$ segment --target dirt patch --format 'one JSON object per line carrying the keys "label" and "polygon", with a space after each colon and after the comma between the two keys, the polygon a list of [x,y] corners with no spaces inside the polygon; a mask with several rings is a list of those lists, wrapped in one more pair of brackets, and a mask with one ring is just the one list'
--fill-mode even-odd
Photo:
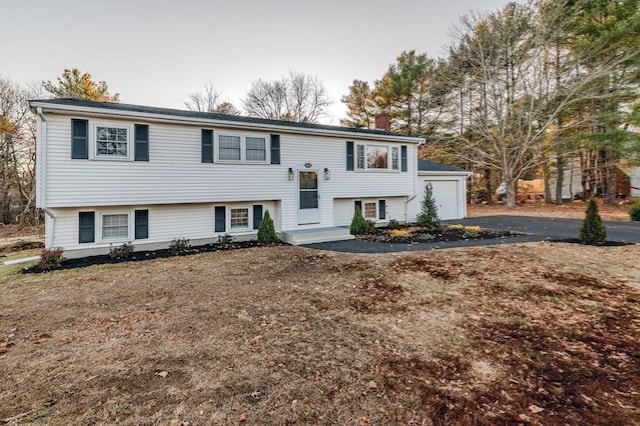
{"label": "dirt patch", "polygon": [[[524,204],[518,204],[515,208],[511,209],[506,208],[503,204],[469,204],[467,209],[469,217],[475,217],[499,215],[509,215],[564,218],[580,219],[584,219],[587,203],[582,201],[575,201],[559,205],[546,203],[538,201]],[[599,213],[603,220],[618,221],[629,221],[629,205],[624,203],[613,205],[605,205],[599,202]]]}
{"label": "dirt patch", "polygon": [[54,424],[362,424],[488,425],[515,424],[640,424],[640,295],[630,285],[640,280],[640,247],[589,247],[546,242],[386,255],[340,254],[289,246],[261,247],[117,264],[106,264],[36,275],[16,273],[0,275],[0,420]]}
{"label": "dirt patch", "polygon": [[34,241],[20,240],[9,244],[1,248],[0,249],[0,256],[5,256],[6,254],[35,249],[44,248],[44,243],[41,241]]}

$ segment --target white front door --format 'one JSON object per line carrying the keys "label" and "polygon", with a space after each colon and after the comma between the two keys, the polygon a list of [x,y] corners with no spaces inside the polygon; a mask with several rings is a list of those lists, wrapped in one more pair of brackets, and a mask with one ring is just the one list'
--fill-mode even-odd
{"label": "white front door", "polygon": [[309,224],[320,223],[320,215],[318,189],[318,170],[298,170],[298,224]]}

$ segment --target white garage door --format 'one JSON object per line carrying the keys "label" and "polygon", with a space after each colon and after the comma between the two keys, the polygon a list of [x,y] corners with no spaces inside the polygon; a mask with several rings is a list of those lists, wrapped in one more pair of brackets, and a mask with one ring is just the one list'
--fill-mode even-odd
{"label": "white garage door", "polygon": [[438,209],[438,214],[441,220],[456,219],[460,219],[458,205],[459,196],[458,191],[458,180],[452,180],[450,181],[431,181],[433,189],[433,193]]}

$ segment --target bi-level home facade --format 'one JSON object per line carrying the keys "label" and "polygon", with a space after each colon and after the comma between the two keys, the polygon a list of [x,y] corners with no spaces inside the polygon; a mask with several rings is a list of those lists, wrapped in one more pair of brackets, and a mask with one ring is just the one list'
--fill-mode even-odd
{"label": "bi-level home facade", "polygon": [[112,247],[131,241],[138,250],[166,247],[175,238],[188,238],[194,244],[218,241],[219,236],[228,234],[240,239],[254,238],[265,212],[269,210],[278,232],[285,237],[309,230],[348,226],[357,206],[367,219],[382,224],[392,219],[402,222],[414,222],[423,188],[418,188],[417,147],[424,139],[391,134],[383,131],[355,129],[122,104],[69,99],[32,100],[29,104],[38,117],[37,166],[37,206],[46,212],[46,247],[62,247],[68,257],[105,253]]}

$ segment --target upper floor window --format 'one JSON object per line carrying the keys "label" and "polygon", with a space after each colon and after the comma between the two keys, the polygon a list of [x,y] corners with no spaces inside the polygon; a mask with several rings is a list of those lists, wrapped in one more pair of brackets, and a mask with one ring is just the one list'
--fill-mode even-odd
{"label": "upper floor window", "polygon": [[224,162],[255,162],[260,163],[267,162],[267,144],[266,137],[224,135],[218,135],[217,157],[217,161]]}
{"label": "upper floor window", "polygon": [[399,170],[399,148],[382,145],[364,145],[360,144],[356,146],[356,168],[360,170]]}
{"label": "upper floor window", "polygon": [[128,158],[129,146],[129,129],[125,127],[96,126],[96,156],[107,156],[119,158]]}

